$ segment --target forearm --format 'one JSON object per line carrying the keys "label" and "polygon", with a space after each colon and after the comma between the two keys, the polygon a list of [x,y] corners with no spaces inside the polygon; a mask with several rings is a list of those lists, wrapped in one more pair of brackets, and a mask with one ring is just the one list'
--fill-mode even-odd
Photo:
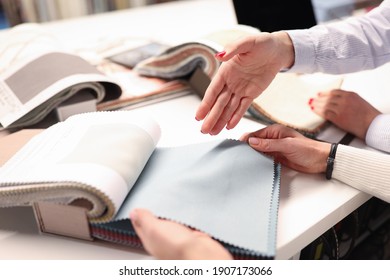
{"label": "forearm", "polygon": [[290,71],[306,73],[323,72],[336,74],[352,72],[378,67],[390,60],[390,1],[384,1],[381,6],[364,16],[329,24],[319,25],[309,29],[287,31],[294,45],[295,51],[295,62]]}
{"label": "forearm", "polygon": [[361,191],[368,193],[385,201],[390,202],[390,156],[386,154],[342,145],[339,145],[336,156],[333,173],[333,178],[343,182]]}

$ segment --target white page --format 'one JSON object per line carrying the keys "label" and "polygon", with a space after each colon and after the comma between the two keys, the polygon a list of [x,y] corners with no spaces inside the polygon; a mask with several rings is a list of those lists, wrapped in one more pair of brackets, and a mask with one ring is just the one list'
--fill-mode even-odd
{"label": "white page", "polygon": [[[90,186],[107,197],[109,202],[113,204],[114,208],[111,212],[116,212],[136,180],[154,149],[160,136],[160,130],[157,123],[143,115],[132,113],[128,111],[89,113],[73,116],[61,123],[54,125],[35,137],[0,169],[0,193],[9,192],[8,198],[0,195],[0,206],[8,206],[45,199],[59,199],[65,195],[70,200],[80,198],[90,198],[88,189],[85,196],[80,196],[80,189],[72,186],[71,181],[75,187],[79,183]],[[51,184],[56,185],[54,190],[40,191],[36,188]],[[106,205],[99,205],[103,212]],[[94,217],[100,214],[89,213]],[[21,195],[12,196],[13,192]],[[30,186],[23,186],[20,185],[33,184]]]}

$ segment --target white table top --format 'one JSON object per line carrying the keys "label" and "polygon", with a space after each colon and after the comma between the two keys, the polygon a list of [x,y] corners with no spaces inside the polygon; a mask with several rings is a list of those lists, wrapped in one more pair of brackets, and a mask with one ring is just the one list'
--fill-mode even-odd
{"label": "white table top", "polygon": [[[136,38],[150,38],[171,43],[194,39],[213,31],[227,27],[236,23],[233,7],[230,0],[188,0],[129,10],[46,24],[48,29],[60,34],[63,41],[78,47],[92,45],[99,41],[132,36]],[[311,242],[370,198],[370,196],[334,180],[326,181],[323,175],[313,175],[301,174],[283,167],[282,174],[277,239],[277,259],[289,259]],[[0,259],[146,259],[151,258],[143,252],[101,242],[88,242],[57,236],[37,234],[28,209],[21,209],[11,217],[8,209],[0,209]],[[222,132],[218,137],[200,134],[200,123],[195,120],[195,111],[200,101],[196,96],[191,95],[183,97],[137,109],[149,112],[161,125],[162,135],[159,145],[173,145],[210,140],[211,137],[238,138],[245,132],[260,129],[262,125],[244,118],[235,129]],[[332,126],[322,134],[321,138],[331,141],[340,140],[344,133]],[[365,147],[363,143],[355,140],[352,145]],[[357,90],[357,85],[353,83]]]}

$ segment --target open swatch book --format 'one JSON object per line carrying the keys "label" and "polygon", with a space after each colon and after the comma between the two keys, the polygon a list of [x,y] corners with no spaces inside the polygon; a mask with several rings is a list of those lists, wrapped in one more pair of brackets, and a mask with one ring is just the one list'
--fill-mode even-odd
{"label": "open swatch book", "polygon": [[275,257],[277,221],[280,181],[280,165],[275,163],[273,159],[254,150],[247,143],[230,139],[222,139],[174,147],[161,147],[157,145],[161,133],[159,126],[155,121],[128,111],[80,113],[52,126],[35,136],[20,150],[0,168],[0,207],[32,205],[41,231],[84,239],[100,239],[134,247],[142,246],[128,218],[132,208],[146,208],[159,217],[175,221],[207,233],[220,242],[238,259],[271,259]]}
{"label": "open swatch book", "polygon": [[[82,112],[114,110],[129,106],[136,107],[189,94],[190,90],[187,84],[178,80],[170,81],[163,79],[140,76],[130,68],[118,64],[99,53],[98,48],[99,43],[90,43],[96,47],[78,50],[75,48],[65,47],[58,36],[47,30],[46,26],[42,24],[24,23],[0,33],[0,129],[18,129],[32,127],[46,127],[73,114]],[[129,51],[135,49],[138,43],[135,39]],[[55,119],[48,123],[48,119]]]}

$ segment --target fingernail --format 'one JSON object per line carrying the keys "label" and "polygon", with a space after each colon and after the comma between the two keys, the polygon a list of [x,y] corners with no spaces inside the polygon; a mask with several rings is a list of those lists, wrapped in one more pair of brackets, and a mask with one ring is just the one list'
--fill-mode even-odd
{"label": "fingernail", "polygon": [[310,106],[311,110],[314,110],[314,107],[312,106]]}
{"label": "fingernail", "polygon": [[311,105],[314,99],[312,98],[310,98],[308,104]]}
{"label": "fingernail", "polygon": [[219,57],[223,57],[226,53],[226,51],[222,51],[215,54],[217,55],[215,56]]}
{"label": "fingernail", "polygon": [[195,120],[198,121],[200,120],[195,116]]}
{"label": "fingernail", "polygon": [[251,137],[248,139],[248,143],[251,145],[258,145],[260,142],[261,141],[257,138],[255,137]]}

